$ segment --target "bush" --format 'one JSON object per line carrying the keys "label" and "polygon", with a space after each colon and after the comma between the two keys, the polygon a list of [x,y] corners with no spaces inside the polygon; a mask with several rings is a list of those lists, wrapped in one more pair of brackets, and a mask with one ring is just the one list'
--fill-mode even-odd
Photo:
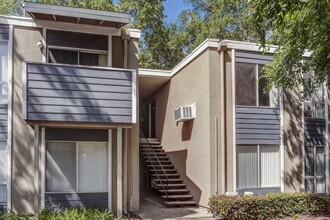
{"label": "bush", "polygon": [[329,196],[317,194],[297,193],[275,193],[277,194],[272,194],[253,196],[230,196],[220,195],[211,197],[209,201],[210,210],[214,216],[220,216],[226,219],[238,219],[242,220],[249,219],[277,219],[287,217],[295,217],[299,215],[312,215],[316,216],[321,215],[330,215],[330,200]]}
{"label": "bush", "polygon": [[[76,208],[69,208],[71,209],[57,210],[49,209],[45,209],[40,213],[39,218],[33,218],[31,219],[48,220],[70,220],[74,219],[85,220],[112,220],[116,219],[114,213],[109,210],[105,209],[98,209]],[[12,212],[8,212],[4,213],[0,213],[0,219],[7,220],[26,220],[30,219],[27,216]]]}

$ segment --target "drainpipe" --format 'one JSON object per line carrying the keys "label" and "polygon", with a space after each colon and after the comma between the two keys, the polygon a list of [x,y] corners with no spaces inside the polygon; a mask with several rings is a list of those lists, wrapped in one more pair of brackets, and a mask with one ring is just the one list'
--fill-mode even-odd
{"label": "drainpipe", "polygon": [[225,109],[226,103],[225,96],[226,89],[225,74],[226,74],[225,69],[225,51],[227,51],[227,43],[223,41],[221,41],[219,45],[218,50],[220,54],[220,61],[219,59],[220,65],[220,147],[221,179],[221,194],[224,194],[226,190],[226,156],[225,158],[226,150],[226,122]]}

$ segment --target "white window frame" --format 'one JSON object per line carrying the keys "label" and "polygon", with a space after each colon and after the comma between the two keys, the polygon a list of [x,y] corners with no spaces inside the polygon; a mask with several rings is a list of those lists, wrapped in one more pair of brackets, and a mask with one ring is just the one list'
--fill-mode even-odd
{"label": "white window frame", "polygon": [[[45,154],[47,151],[47,143],[75,143],[76,157],[76,181],[75,191],[71,191],[55,192],[48,192],[45,186],[45,194],[57,194],[76,193],[92,193],[90,194],[97,193],[109,193],[109,188],[108,186],[108,190],[104,191],[86,192],[80,192],[79,189],[79,151],[78,153],[79,147],[79,143],[92,144],[98,143],[99,144],[105,144],[106,148],[107,148],[107,164],[106,162],[107,168],[107,173],[109,174],[109,170],[108,169],[110,169],[112,168],[108,166],[109,162],[108,161],[111,161],[111,158],[108,157],[109,153],[109,146],[108,142],[104,142],[92,141],[94,142],[88,141],[46,141],[46,149]],[[111,183],[107,182],[109,183],[107,184],[113,184]],[[109,177],[106,179],[109,180]],[[45,171],[47,172],[47,168]]]}
{"label": "white window frame", "polygon": [[[238,152],[237,149],[238,147],[251,146],[256,146],[257,148],[257,161],[258,159],[257,168],[257,185],[259,185],[255,187],[241,188],[239,187],[237,183],[238,183],[238,175],[237,168],[235,174],[236,180],[236,184],[235,186],[237,190],[259,189],[270,189],[277,188],[281,189],[281,173],[279,173],[279,181],[278,179],[279,184],[278,186],[274,186],[264,187],[261,186],[261,173],[260,154],[260,147],[267,146],[267,145],[254,144],[251,144],[247,145],[236,145],[236,152]],[[279,172],[281,172],[281,145],[270,145],[268,146],[278,147],[278,163],[279,167],[278,168]],[[236,167],[238,167],[238,157],[237,159],[238,154],[237,153],[235,158],[236,162]]]}
{"label": "white window frame", "polygon": [[[304,149],[305,153],[304,162],[304,167],[306,164],[305,162],[307,158],[306,155],[306,148],[309,147],[313,147],[313,167],[314,175],[312,176],[306,176],[306,172],[304,176],[304,180],[305,190],[306,188],[305,180],[313,180],[314,192],[312,193],[316,193],[317,180],[324,180],[325,188],[325,192],[320,192],[322,193],[326,193],[327,184],[326,179],[326,165],[327,167],[326,160],[326,145],[305,145]],[[322,176],[317,176],[316,173],[316,152],[317,148],[323,148],[324,150],[324,175]]]}
{"label": "white window frame", "polygon": [[74,51],[78,53],[77,60],[78,65],[80,65],[79,60],[80,62],[80,53],[87,53],[103,55],[107,55],[106,61],[107,59],[107,65],[109,65],[109,51],[101,50],[97,50],[81,48],[68,47],[56,46],[47,46],[47,49],[46,62],[49,63],[49,59],[50,49],[65,50],[70,51]]}
{"label": "white window frame", "polygon": [[[8,51],[7,56],[7,80],[5,81],[0,81],[0,84],[3,85],[7,85],[7,99],[0,100],[0,105],[7,105],[9,102],[9,91],[10,93],[9,88],[9,78],[11,75],[10,73],[9,75],[10,69],[10,67],[11,63],[9,57],[10,56],[11,56],[10,52],[10,48],[11,44],[10,40],[2,40],[0,39],[1,42],[7,42],[7,53]],[[2,89],[2,85],[0,88],[1,89]],[[1,72],[0,72],[1,74],[3,73]]]}

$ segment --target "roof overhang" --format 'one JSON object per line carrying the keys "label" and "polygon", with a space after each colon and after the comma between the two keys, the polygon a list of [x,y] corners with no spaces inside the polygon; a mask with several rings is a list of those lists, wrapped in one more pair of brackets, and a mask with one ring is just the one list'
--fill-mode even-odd
{"label": "roof overhang", "polygon": [[88,9],[55,5],[43,4],[31,2],[24,2],[24,7],[25,13],[31,17],[35,20],[43,20],[64,22],[78,24],[91,25],[95,26],[106,27],[119,28],[125,25],[130,23],[131,19],[131,15],[130,14],[97,10]]}

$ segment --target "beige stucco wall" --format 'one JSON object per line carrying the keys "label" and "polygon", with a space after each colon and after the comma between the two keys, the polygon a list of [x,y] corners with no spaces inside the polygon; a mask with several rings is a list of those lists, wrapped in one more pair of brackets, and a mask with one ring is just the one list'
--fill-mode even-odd
{"label": "beige stucco wall", "polygon": [[284,134],[283,136],[284,140],[284,192],[298,192],[302,191],[302,162],[303,140],[302,110],[301,106],[300,95],[300,90],[296,88],[285,92],[283,96],[284,100],[283,112]]}
{"label": "beige stucco wall", "polygon": [[[207,50],[196,58],[179,72],[155,94],[154,98],[156,103],[156,137],[159,138],[164,149],[168,154],[179,173],[197,202],[202,205],[207,205],[209,197],[211,194],[211,164],[215,162],[210,160],[211,156],[210,139],[211,133],[210,110],[210,104],[211,100],[210,95],[210,69],[216,74],[215,66],[210,67],[210,59],[216,59],[213,52]],[[197,116],[194,120],[176,123],[173,117],[173,110],[181,106],[193,104],[196,103]],[[211,149],[214,151],[214,144]]]}
{"label": "beige stucco wall", "polygon": [[14,47],[13,82],[13,113],[12,117],[13,123],[12,163],[12,206],[13,210],[28,213],[34,213],[34,206],[33,208],[34,201],[34,155],[33,138],[34,134],[32,128],[26,124],[22,117],[22,61],[42,61],[42,54],[36,43],[42,39],[42,30],[38,29],[27,29],[16,27],[14,29]]}

